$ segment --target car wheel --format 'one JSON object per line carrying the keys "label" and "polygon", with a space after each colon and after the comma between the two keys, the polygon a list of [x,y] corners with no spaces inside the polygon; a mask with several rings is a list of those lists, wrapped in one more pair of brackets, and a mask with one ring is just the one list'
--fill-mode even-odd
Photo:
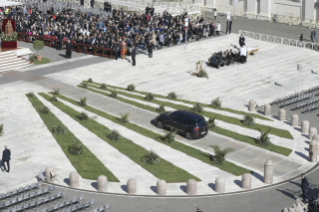
{"label": "car wheel", "polygon": [[193,139],[192,138],[192,134],[190,132],[186,132],[185,135],[185,137],[189,140]]}
{"label": "car wheel", "polygon": [[157,121],[157,126],[158,128],[162,128],[163,130],[164,127],[163,122],[159,121]]}

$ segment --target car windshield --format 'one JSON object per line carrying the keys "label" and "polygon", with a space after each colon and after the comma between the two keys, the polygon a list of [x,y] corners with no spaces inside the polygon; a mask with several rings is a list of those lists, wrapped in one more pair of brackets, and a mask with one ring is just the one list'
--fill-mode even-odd
{"label": "car windshield", "polygon": [[206,122],[204,118],[199,118],[201,119],[196,119],[194,125],[197,126],[202,126],[206,124]]}

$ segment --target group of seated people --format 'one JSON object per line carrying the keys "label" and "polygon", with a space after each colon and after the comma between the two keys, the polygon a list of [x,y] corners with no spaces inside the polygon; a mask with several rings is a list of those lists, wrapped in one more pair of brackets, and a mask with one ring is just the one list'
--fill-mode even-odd
{"label": "group of seated people", "polygon": [[233,65],[235,62],[246,63],[247,59],[247,50],[244,46],[240,48],[239,51],[234,51],[231,49],[227,50],[223,52],[221,51],[213,53],[211,57],[208,59],[208,63],[206,63],[210,66],[217,68],[217,69],[226,65],[226,66]]}

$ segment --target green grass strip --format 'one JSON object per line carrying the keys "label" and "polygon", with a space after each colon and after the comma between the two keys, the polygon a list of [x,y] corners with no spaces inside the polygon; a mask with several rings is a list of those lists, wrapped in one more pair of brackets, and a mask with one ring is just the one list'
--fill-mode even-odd
{"label": "green grass strip", "polygon": [[[201,114],[202,115],[208,117],[214,117],[219,120],[229,123],[233,124],[246,128],[255,130],[259,130],[259,129],[263,132],[264,132],[268,131],[270,127],[265,125],[257,124],[256,123],[252,126],[243,125],[242,120],[236,118],[223,115],[220,114],[207,111],[204,110]],[[125,93],[127,92],[115,91],[118,93],[122,95],[124,95],[128,97],[137,99],[146,102],[150,102],[155,103],[159,105],[163,105],[169,107],[181,110],[190,110],[190,107],[184,106],[185,105],[180,105],[169,102],[161,101],[155,98],[154,100],[150,101],[146,100],[141,96],[137,96],[133,94]],[[289,131],[281,129],[275,128],[271,128],[270,134],[272,134],[281,137],[290,139],[294,139],[293,138]],[[85,89],[98,93],[102,94],[101,93],[105,95],[105,92],[101,92],[96,90],[89,87]],[[141,103],[136,104],[136,102],[129,100],[132,103],[129,103],[139,107]],[[90,85],[95,88],[100,89],[98,86]],[[113,91],[114,90],[108,89],[109,91]]]}
{"label": "green grass strip", "polygon": [[[217,110],[220,110],[229,112],[242,115],[251,115],[252,117],[257,118],[262,120],[273,121],[273,120],[258,114],[249,113],[242,111],[237,110],[224,107],[219,108],[213,107],[212,106],[208,104],[200,103],[202,106],[206,107],[210,107]],[[176,99],[171,101],[176,101],[191,104],[193,105],[198,102],[195,102],[183,99]],[[127,91],[127,89],[120,87],[111,85],[107,85],[107,87],[110,87],[116,89]],[[149,93],[147,92],[140,91],[134,90],[136,91],[130,91],[130,92],[139,94],[146,95]],[[155,98],[156,97],[165,99],[169,99],[165,96],[157,94],[153,94]],[[100,85],[102,84],[94,82],[92,84]],[[86,80],[85,82],[87,82]]]}
{"label": "green grass strip", "polygon": [[[223,129],[219,127],[215,127],[214,129],[209,129],[212,131],[218,134],[219,134],[232,138],[236,140],[241,141],[260,147],[277,153],[288,156],[292,151],[291,149],[280,146],[273,144],[272,143],[267,146],[261,146],[255,143],[255,138],[244,135],[231,131],[232,130]],[[127,103],[135,105],[136,102],[123,98],[117,97],[117,99],[126,103]],[[86,89],[103,95],[107,95],[106,93],[101,91],[90,88],[88,88]],[[144,107],[136,105],[137,106],[144,109],[149,110],[147,109],[151,106],[145,107]],[[155,112],[154,111],[154,109],[156,113],[156,111],[154,107],[150,107],[153,109],[149,111]]]}
{"label": "green grass strip", "polygon": [[[103,111],[101,111],[90,106],[84,106],[83,108],[89,111],[114,122],[115,123],[125,126],[125,127],[154,140],[169,146],[172,148],[182,152],[190,156],[200,160],[210,165],[216,166],[220,169],[230,173],[234,175],[239,176],[245,173],[250,173],[251,171],[242,167],[238,166],[231,162],[225,161],[223,165],[212,164],[209,157],[207,153],[177,141],[169,144],[162,141],[161,135],[138,125],[130,122],[124,125],[121,123],[119,118],[111,115]],[[62,95],[59,95],[58,97],[75,105],[79,105],[77,101],[69,98]]]}
{"label": "green grass strip", "polygon": [[67,127],[52,113],[42,114],[38,111],[45,105],[35,96],[33,97],[28,97],[29,100],[38,113],[45,124],[54,137],[69,160],[81,176],[86,179],[95,180],[101,175],[107,176],[108,180],[112,182],[119,182],[119,180],[115,177],[111,171],[106,168],[103,164],[86,146],[82,144],[84,151],[84,153],[80,155],[73,155],[68,152],[68,148],[75,142],[83,143],[69,130],[64,134],[56,134],[52,133],[52,129],[59,124],[67,129]]}
{"label": "green grass strip", "polygon": [[[149,153],[149,151],[138,145],[133,142],[125,137],[121,137],[118,141],[112,141],[107,138],[107,135],[112,132],[110,129],[92,119],[89,119],[84,121],[80,121],[77,117],[80,113],[64,104],[60,101],[51,103],[58,108],[92,132],[115,148],[128,157],[133,161],[158,178],[163,179],[170,183],[177,182],[185,182],[190,179],[193,179],[200,182],[200,179],[191,174],[184,170],[161,158],[159,162],[155,165],[147,164],[141,161],[143,156]],[[41,92],[40,95],[49,101],[50,101],[50,96]],[[88,109],[90,107],[85,105],[84,109]],[[121,166],[121,161],[119,161],[118,165]],[[61,94],[57,97],[61,98]]]}

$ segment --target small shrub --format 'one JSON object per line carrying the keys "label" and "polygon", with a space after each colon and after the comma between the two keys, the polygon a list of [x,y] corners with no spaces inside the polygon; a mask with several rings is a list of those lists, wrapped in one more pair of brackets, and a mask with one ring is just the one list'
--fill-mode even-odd
{"label": "small shrub", "polygon": [[115,98],[117,98],[117,93],[115,91],[111,91],[110,97]]}
{"label": "small shrub", "polygon": [[142,159],[142,160],[144,163],[154,165],[158,163],[159,161],[160,163],[160,158],[156,153],[151,150],[149,153],[144,155]]}
{"label": "small shrub", "polygon": [[36,55],[34,53],[30,58],[31,61],[34,62],[37,60],[36,57]]}
{"label": "small shrub", "polygon": [[59,101],[58,100],[54,94],[50,99],[50,101],[55,102]]}
{"label": "small shrub", "polygon": [[160,105],[157,109],[156,107],[156,111],[159,113],[165,112],[165,107],[162,105]]}
{"label": "small shrub", "polygon": [[191,111],[196,112],[194,113],[199,113],[203,112],[203,107],[198,103],[196,103],[193,107],[192,109],[191,107]]}
{"label": "small shrub", "polygon": [[254,124],[254,120],[252,116],[250,115],[245,115],[244,120],[242,122],[243,124],[249,126],[253,126]]}
{"label": "small shrub", "polygon": [[89,87],[87,86],[89,85],[85,82],[82,82],[80,85],[80,87],[85,88]]}
{"label": "small shrub", "polygon": [[134,84],[130,84],[127,86],[127,90],[130,91],[135,91],[135,87]]}
{"label": "small shrub", "polygon": [[44,45],[43,41],[39,40],[36,40],[35,42],[34,40],[33,47],[36,51],[37,49],[37,55],[39,55],[40,49],[41,51],[44,47]]}
{"label": "small shrub", "polygon": [[165,135],[161,137],[162,141],[163,141],[167,143],[172,143],[176,140],[174,140],[175,136],[175,131],[168,131]]}
{"label": "small shrub", "polygon": [[209,78],[207,72],[203,69],[199,69],[201,70],[197,73],[197,77],[202,78],[207,78],[208,79]]}
{"label": "small shrub", "polygon": [[88,120],[89,119],[88,115],[84,112],[82,112],[76,117],[80,120]]}
{"label": "small shrub", "polygon": [[2,123],[0,126],[0,136],[2,136],[4,134],[3,125]]}
{"label": "small shrub", "polygon": [[52,94],[58,96],[60,93],[59,89],[53,89],[53,90]]}
{"label": "small shrub", "polygon": [[154,100],[154,97],[152,93],[148,93],[144,98],[146,100],[150,101]]}
{"label": "small shrub", "polygon": [[55,125],[52,130],[53,133],[56,134],[65,134],[66,133],[66,129],[60,124],[56,125]]}
{"label": "small shrub", "polygon": [[114,130],[109,134],[108,133],[107,138],[113,141],[116,141],[120,139],[121,137],[120,133],[116,130]]}
{"label": "small shrub", "polygon": [[211,107],[216,108],[221,108],[222,103],[221,102],[219,98],[215,98],[217,99],[212,100],[211,105]]}
{"label": "small shrub", "polygon": [[215,118],[214,117],[210,117],[208,121],[209,129],[214,129],[216,126],[215,122]]}
{"label": "small shrub", "polygon": [[214,145],[210,146],[214,149],[215,153],[215,155],[211,155],[210,153],[210,159],[213,163],[217,164],[222,165],[225,160],[225,156],[229,153],[234,151],[234,149],[232,148],[227,148],[223,150],[221,150],[219,146]]}
{"label": "small shrub", "polygon": [[125,124],[129,123],[128,116],[129,118],[129,113],[124,114],[120,113],[121,119],[120,117],[120,122],[123,124]]}
{"label": "small shrub", "polygon": [[74,142],[74,144],[69,147],[68,150],[70,154],[75,155],[80,155],[84,153],[84,150],[82,144],[78,143],[79,142]]}
{"label": "small shrub", "polygon": [[86,106],[87,104],[86,103],[87,99],[88,98],[84,97],[79,99],[81,100],[77,103],[81,106]]}
{"label": "small shrub", "polygon": [[268,136],[269,133],[271,129],[270,127],[269,130],[266,132],[262,132],[259,128],[259,130],[261,134],[261,136],[256,138],[255,143],[262,146],[268,146],[271,142]]}
{"label": "small shrub", "polygon": [[30,92],[26,94],[28,98],[29,97],[32,98],[35,96],[33,92]]}
{"label": "small shrub", "polygon": [[47,114],[51,111],[50,110],[47,106],[42,106],[44,107],[40,109],[40,113],[43,114]]}
{"label": "small shrub", "polygon": [[92,78],[90,78],[86,81],[89,83],[93,83],[93,82]]}
{"label": "small shrub", "polygon": [[177,99],[177,94],[176,96],[175,92],[172,92],[168,93],[168,94],[167,98],[173,100]]}
{"label": "small shrub", "polygon": [[104,90],[108,89],[107,88],[106,84],[104,83],[102,84],[101,84],[100,88]]}

